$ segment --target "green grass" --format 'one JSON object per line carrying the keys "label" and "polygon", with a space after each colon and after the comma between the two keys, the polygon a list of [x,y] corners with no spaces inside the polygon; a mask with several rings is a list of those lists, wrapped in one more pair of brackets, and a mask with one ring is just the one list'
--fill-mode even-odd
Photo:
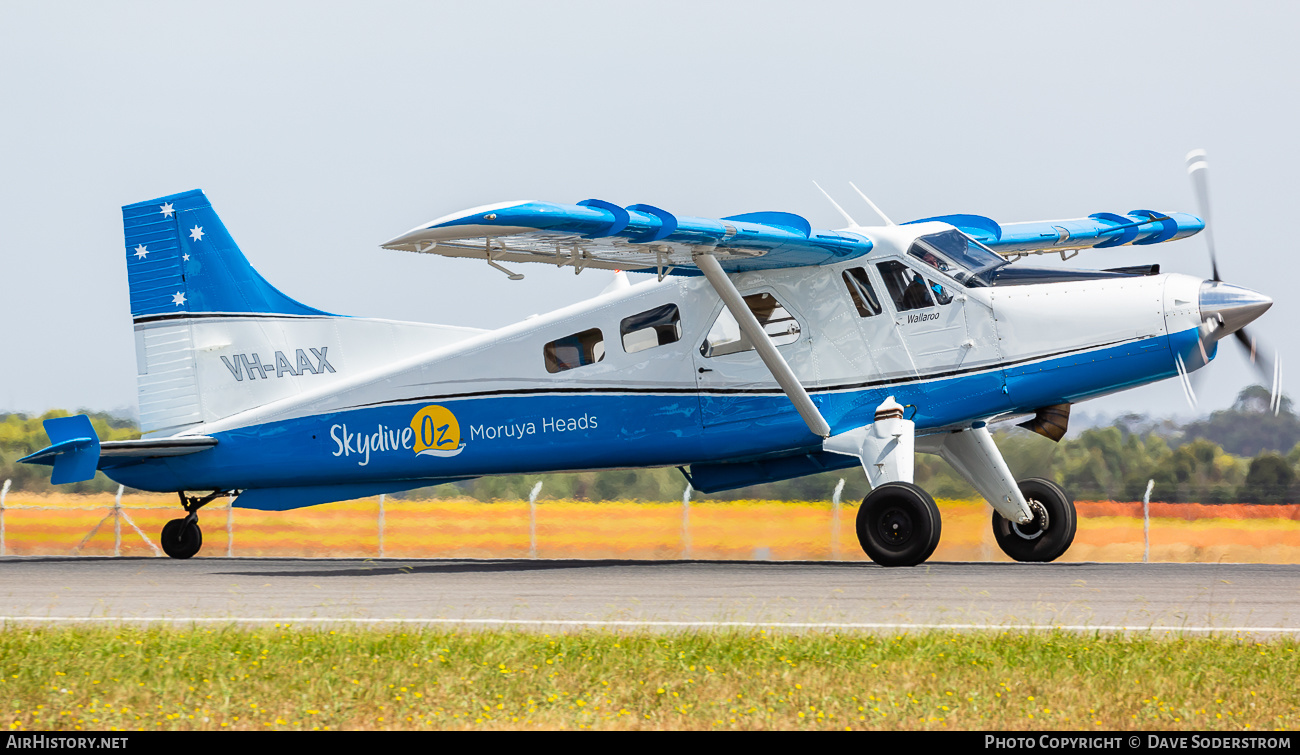
{"label": "green grass", "polygon": [[132,627],[51,628],[9,624],[0,631],[0,726],[12,729],[280,729],[531,728],[944,729],[1300,729],[1300,645],[1294,638],[1259,641],[1235,638],[1003,632],[888,635],[756,632],[671,634],[586,632],[552,635],[522,632],[376,631],[362,629],[246,628],[143,629]]}

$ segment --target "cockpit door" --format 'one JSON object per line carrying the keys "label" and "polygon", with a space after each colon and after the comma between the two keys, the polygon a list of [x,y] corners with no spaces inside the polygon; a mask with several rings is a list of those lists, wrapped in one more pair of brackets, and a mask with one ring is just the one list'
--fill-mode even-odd
{"label": "cockpit door", "polygon": [[948,371],[961,366],[969,356],[974,343],[970,342],[966,313],[967,295],[958,285],[930,271],[924,271],[898,259],[887,259],[876,264],[894,311],[894,322],[919,375],[928,375]]}

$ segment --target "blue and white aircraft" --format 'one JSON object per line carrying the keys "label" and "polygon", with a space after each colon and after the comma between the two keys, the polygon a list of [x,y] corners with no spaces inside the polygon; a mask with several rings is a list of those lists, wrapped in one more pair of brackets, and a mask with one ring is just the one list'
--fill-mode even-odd
{"label": "blue and white aircraft", "polygon": [[[933,498],[913,482],[914,452],[940,454],[991,504],[995,537],[1006,554],[1020,561],[1054,561],[1075,537],[1075,510],[1069,495],[1048,480],[1015,480],[989,433],[988,423],[1010,420],[1059,441],[1074,403],[1194,371],[1214,358],[1220,338],[1237,333],[1272,305],[1264,295],[1214,279],[1160,273],[1156,265],[1077,271],[1029,266],[1024,257],[1181,240],[1206,227],[1198,216],[1144,210],[1063,220],[1001,224],[976,215],[949,215],[864,228],[845,214],[847,228],[821,231],[796,214],[762,211],[716,219],[682,216],[646,204],[505,202],[447,215],[387,241],[385,249],[480,259],[518,279],[505,265],[525,262],[653,274],[634,286],[619,272],[610,288],[595,298],[495,330],[341,316],[314,309],[281,293],[251,267],[201,190],[124,206],[125,249],[137,358],[141,440],[99,442],[85,415],[45,421],[52,445],[22,460],[52,465],[55,484],[89,479],[98,470],[134,489],[178,492],[185,515],[166,524],[160,540],[169,556],[188,559],[202,547],[197,511],[218,496],[235,495],[238,507],[281,510],[490,475],[675,465],[699,491],[712,492],[862,464],[872,488],[856,518],[864,552],[882,566],[925,562],[938,544],[942,520]],[[1204,201],[1204,154],[1192,153],[1190,171]]]}

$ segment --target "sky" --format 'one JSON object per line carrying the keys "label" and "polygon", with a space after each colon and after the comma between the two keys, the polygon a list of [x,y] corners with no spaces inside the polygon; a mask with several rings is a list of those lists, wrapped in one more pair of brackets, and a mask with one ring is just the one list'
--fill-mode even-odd
{"label": "sky", "polygon": [[[36,412],[55,407],[134,411],[135,373],[120,206],[194,188],[203,189],[254,266],[285,293],[326,312],[492,328],[595,295],[611,273],[518,266],[527,279],[513,283],[481,262],[382,250],[378,244],[434,217],[481,204],[522,198],[571,203],[592,197],[710,218],[765,209],[796,212],[823,229],[845,225],[811,183],[818,180],[862,224],[875,220],[847,186],[852,180],[895,220],[966,211],[1008,222],[1146,209],[1197,212],[1183,161],[1191,148],[1208,149],[1215,242],[1224,279],[1274,296],[1275,306],[1251,328],[1268,348],[1297,355],[1294,234],[1296,199],[1300,3],[1115,3],[769,2],[377,2],[67,3],[3,1],[0,5],[0,298],[0,409]],[[1065,265],[1100,268],[1156,262],[1166,271],[1210,276],[1205,243],[1197,237],[1167,245],[1086,251]],[[1087,413],[1192,416],[1179,385],[1166,381],[1081,405]],[[1254,375],[1232,344],[1198,379],[1199,414],[1227,406]]]}

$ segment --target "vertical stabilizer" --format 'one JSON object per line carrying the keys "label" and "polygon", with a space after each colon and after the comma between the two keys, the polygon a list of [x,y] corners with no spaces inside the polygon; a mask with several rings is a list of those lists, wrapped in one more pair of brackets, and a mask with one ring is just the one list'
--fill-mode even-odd
{"label": "vertical stabilizer", "polygon": [[170,435],[192,431],[197,426],[335,382],[393,360],[435,349],[481,332],[475,329],[338,316],[304,305],[276,289],[251,266],[202,192],[193,190],[123,207],[125,249],[135,338],[141,430]]}

